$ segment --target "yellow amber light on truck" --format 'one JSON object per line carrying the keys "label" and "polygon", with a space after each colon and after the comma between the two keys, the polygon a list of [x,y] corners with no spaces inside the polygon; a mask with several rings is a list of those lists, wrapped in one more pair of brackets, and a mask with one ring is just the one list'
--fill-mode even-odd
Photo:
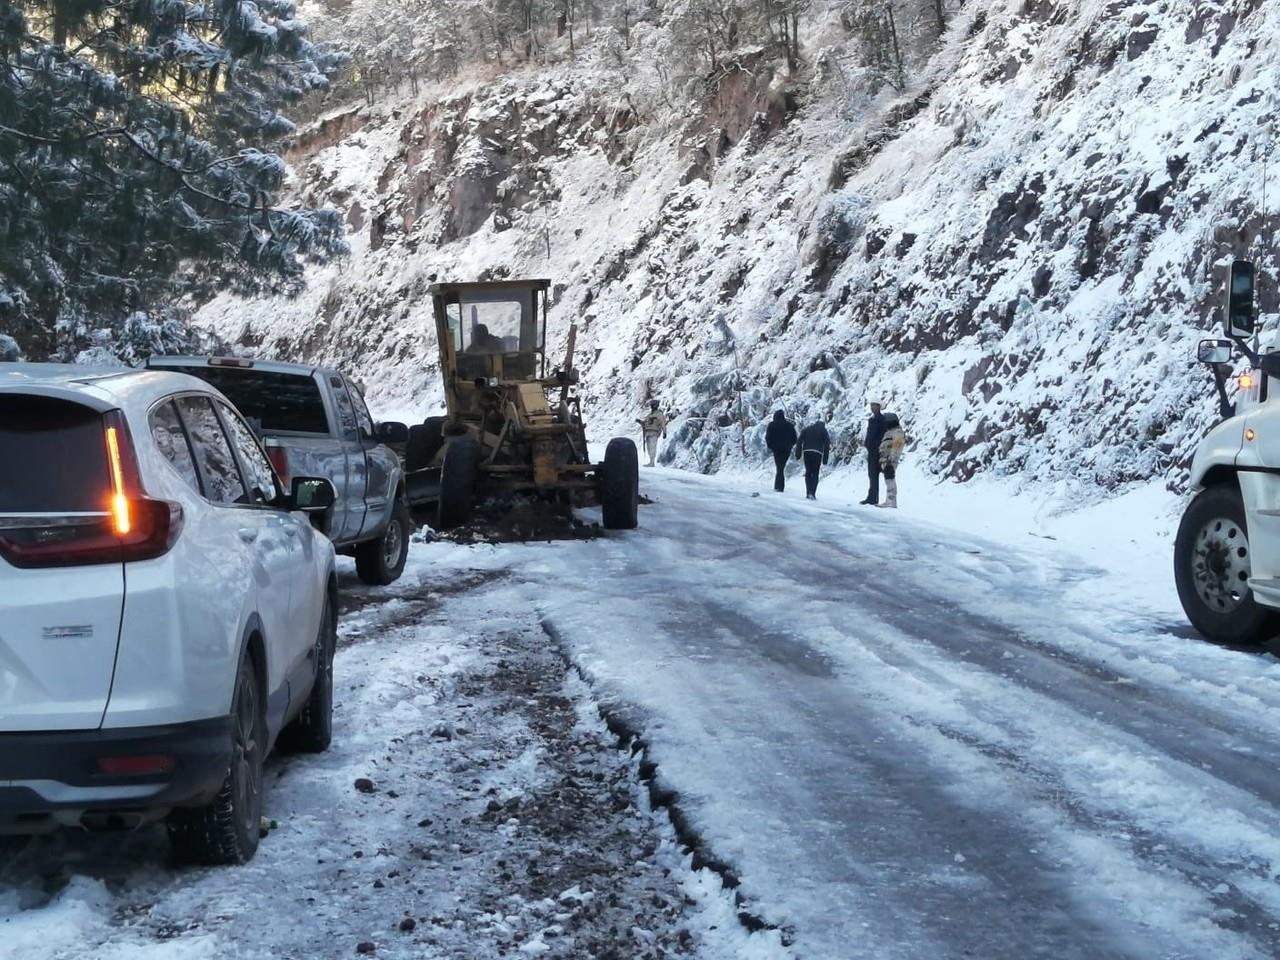
{"label": "yellow amber light on truck", "polygon": [[1254,429],[1250,427],[1251,428],[1246,428],[1244,435],[1246,441],[1253,441],[1256,435]]}
{"label": "yellow amber light on truck", "polygon": [[1251,389],[1254,385],[1254,376],[1249,372],[1244,372],[1239,375],[1238,380],[1238,388],[1241,390],[1246,390]]}

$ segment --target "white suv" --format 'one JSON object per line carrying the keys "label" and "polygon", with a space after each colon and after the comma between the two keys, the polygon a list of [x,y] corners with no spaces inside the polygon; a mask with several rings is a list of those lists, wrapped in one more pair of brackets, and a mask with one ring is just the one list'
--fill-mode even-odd
{"label": "white suv", "polygon": [[333,548],[307,515],[329,509],[335,494],[328,480],[296,477],[286,493],[248,425],[219,392],[198,379],[175,373],[0,362],[0,834],[36,833],[62,826],[121,830],[166,817],[175,853],[182,861],[244,863],[258,848],[264,758],[277,740],[303,750],[325,750],[331,739],[332,669],[337,611]]}

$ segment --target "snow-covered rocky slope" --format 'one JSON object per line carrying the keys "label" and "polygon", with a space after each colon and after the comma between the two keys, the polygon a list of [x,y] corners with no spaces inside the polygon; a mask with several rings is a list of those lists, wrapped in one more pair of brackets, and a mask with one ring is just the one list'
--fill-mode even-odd
{"label": "snow-covered rocky slope", "polygon": [[[982,471],[1062,483],[1078,497],[1179,471],[1214,411],[1209,379],[1193,362],[1194,342],[1212,331],[1225,262],[1270,246],[1280,186],[1265,179],[1276,96],[1280,2],[1254,0],[971,0],[957,13],[940,48],[903,98],[870,94],[832,22],[813,28],[806,71],[786,78],[760,53],[747,52],[701,86],[697,109],[674,107],[644,53],[661,43],[660,26],[639,31],[631,54],[610,59],[601,43],[576,62],[482,78],[330,118],[293,155],[300,193],[346,206],[355,252],[345,263],[315,271],[307,294],[292,302],[217,300],[201,311],[199,322],[249,351],[341,363],[366,379],[372,404],[386,413],[424,415],[439,404],[427,286],[430,280],[546,274],[556,282],[555,336],[578,321],[577,355],[596,436],[631,431],[642,402],[655,397],[677,414],[666,462],[707,471],[763,455],[763,418],[777,406],[802,419],[825,414],[837,429],[836,460],[853,458],[867,399],[880,399],[903,416],[914,452],[936,472],[964,480]],[[1262,308],[1277,310],[1269,283]]]}

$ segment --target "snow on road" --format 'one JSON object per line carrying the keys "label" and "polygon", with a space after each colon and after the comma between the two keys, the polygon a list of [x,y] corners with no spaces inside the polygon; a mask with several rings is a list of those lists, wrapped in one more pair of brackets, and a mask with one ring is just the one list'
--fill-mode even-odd
{"label": "snow on road", "polygon": [[[1082,559],[1044,539],[1015,547],[889,512],[756,491],[762,486],[648,470],[640,530],[589,541],[500,545],[415,544],[407,577],[387,591],[345,582],[337,740],[330,755],[275,761],[267,811],[280,822],[249,868],[175,873],[165,865],[163,837],[39,840],[0,872],[0,955],[30,957],[341,957],[372,941],[379,956],[737,957],[896,960],[983,958],[1272,958],[1280,953],[1280,665],[1267,651],[1230,650],[1195,640],[1154,587],[1168,554],[1136,557],[1140,599],[1128,596],[1123,566]],[[680,838],[737,878],[741,915],[771,927],[748,935],[715,873],[691,868],[665,815],[648,813],[640,766],[672,807]],[[596,711],[640,737],[638,757],[614,749]],[[360,776],[373,780],[372,794],[352,788]]]}
{"label": "snow on road", "polygon": [[355,957],[362,950],[383,958],[600,957],[621,960],[692,955],[722,958],[782,956],[777,934],[747,936],[716,877],[691,871],[665,818],[649,813],[632,756],[617,748],[582,683],[550,645],[537,619],[502,570],[457,571],[438,561],[440,551],[418,549],[403,580],[387,591],[361,587],[348,570],[335,675],[335,743],[326,755],[275,759],[269,763],[266,814],[278,822],[249,866],[177,871],[167,864],[167,842],[158,828],[127,836],[37,838],[0,869],[0,959],[175,960]]}
{"label": "snow on road", "polygon": [[[629,712],[648,742],[662,782],[681,795],[680,807],[714,853],[734,866],[756,913],[793,931],[798,955],[823,958],[1274,957],[1280,950],[1280,742],[1280,668],[1270,656],[1220,649],[1191,638],[1167,610],[1123,602],[1123,585],[1049,543],[1025,552],[869,508],[831,507],[689,475],[661,474],[651,479],[641,532],[563,553],[525,575],[584,584],[542,605],[603,700]],[[1165,553],[1147,561],[1168,569]]]}

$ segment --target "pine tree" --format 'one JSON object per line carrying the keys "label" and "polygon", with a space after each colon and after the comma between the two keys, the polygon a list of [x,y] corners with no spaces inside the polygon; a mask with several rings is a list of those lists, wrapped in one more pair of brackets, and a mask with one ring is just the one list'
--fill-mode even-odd
{"label": "pine tree", "polygon": [[309,41],[291,0],[0,0],[0,328],[13,334],[30,357],[76,354],[92,330],[137,328],[139,311],[159,309],[182,293],[298,289],[304,264],[343,252],[341,215],[331,210],[283,209],[276,205],[286,169],[281,158],[266,148],[294,130],[280,111],[287,103],[328,84],[344,57]]}

